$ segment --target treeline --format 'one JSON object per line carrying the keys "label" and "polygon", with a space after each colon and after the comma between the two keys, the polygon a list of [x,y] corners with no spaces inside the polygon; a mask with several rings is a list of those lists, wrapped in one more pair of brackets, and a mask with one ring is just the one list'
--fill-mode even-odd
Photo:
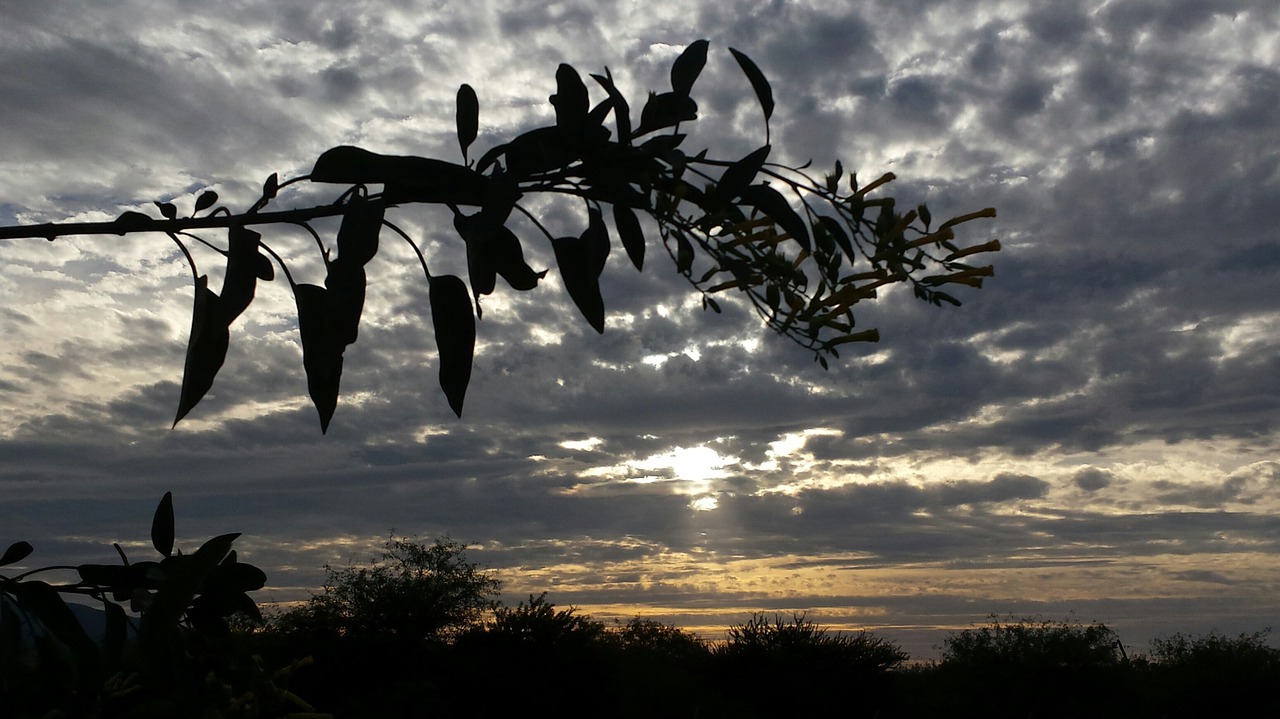
{"label": "treeline", "polygon": [[[262,614],[247,594],[266,582],[261,570],[239,561],[231,547],[236,535],[221,535],[188,554],[174,548],[171,500],[167,495],[157,510],[151,533],[160,561],[129,561],[118,546],[121,564],[39,568],[0,576],[0,717],[74,717],[294,717],[666,717],[691,719],[777,717],[1134,717],[1280,716],[1280,650],[1268,644],[1268,634],[1173,636],[1155,641],[1146,652],[1129,654],[1113,631],[1101,623],[999,618],[945,637],[938,660],[914,663],[896,644],[870,632],[830,632],[802,615],[758,614],[729,628],[726,639],[711,644],[682,629],[641,618],[610,625],[536,595],[510,606],[498,600],[501,583],[494,573],[467,560],[464,545],[442,537],[430,543],[391,538],[377,561],[329,570],[322,589],[299,606]],[[72,593],[92,597],[106,608],[106,630],[99,635],[85,631],[61,597]],[[19,541],[5,550],[0,566],[14,566],[32,552],[31,545]],[[36,578],[52,570],[75,570],[80,581],[58,585]]]}
{"label": "treeline", "polygon": [[712,643],[673,626],[639,618],[611,625],[549,602],[545,593],[507,607],[497,601],[498,579],[465,559],[463,545],[442,538],[429,545],[391,539],[380,562],[330,571],[324,589],[301,606],[272,616],[248,635],[262,655],[279,664],[304,655],[315,661],[290,684],[302,695],[338,717],[506,717],[511,716],[734,719],[777,717],[1129,717],[1280,716],[1280,650],[1267,645],[1267,631],[1233,637],[1176,635],[1153,642],[1148,652],[1129,656],[1116,633],[1101,623],[991,618],[987,624],[948,635],[935,662],[915,662],[893,642],[869,632],[830,632],[802,615],[758,614],[729,628],[725,640]]}

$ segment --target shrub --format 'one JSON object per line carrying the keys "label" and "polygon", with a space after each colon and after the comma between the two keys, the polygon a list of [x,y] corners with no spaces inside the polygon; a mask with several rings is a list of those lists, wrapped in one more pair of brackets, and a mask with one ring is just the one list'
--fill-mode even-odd
{"label": "shrub", "polygon": [[989,624],[956,632],[945,639],[937,669],[937,693],[940,701],[963,716],[1024,717],[1131,716],[1134,704],[1131,675],[1116,634],[1103,623],[1084,624],[1073,620],[1059,622],[1035,618],[1002,621],[993,615]]}
{"label": "shrub", "polygon": [[1214,632],[1200,636],[1179,634],[1152,641],[1149,661],[1151,702],[1166,716],[1280,716],[1280,703],[1275,690],[1280,686],[1280,649],[1267,644],[1269,630],[1231,637]]}
{"label": "shrub", "polygon": [[500,581],[476,564],[466,560],[465,545],[442,536],[429,545],[410,539],[392,537],[385,543],[381,559],[364,566],[357,565],[338,570],[326,565],[328,576],[320,593],[312,596],[305,605],[272,617],[272,628],[286,634],[333,638],[391,640],[409,644],[448,638],[477,625],[486,613],[496,607]]}
{"label": "shrub", "polygon": [[[874,716],[887,704],[889,683],[887,671],[900,665],[909,657],[891,642],[866,632],[833,633],[814,623],[803,614],[793,614],[791,618],[755,612],[745,623],[730,625],[726,642],[715,651],[721,685],[738,689],[730,693],[729,700],[736,703],[732,713],[743,716]],[[785,690],[778,690],[779,677],[786,677],[789,683]]]}

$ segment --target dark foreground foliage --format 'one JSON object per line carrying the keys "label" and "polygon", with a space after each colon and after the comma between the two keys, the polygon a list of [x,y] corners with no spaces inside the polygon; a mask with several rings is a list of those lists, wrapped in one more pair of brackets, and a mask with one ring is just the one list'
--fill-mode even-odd
{"label": "dark foreground foliage", "polygon": [[[548,600],[545,593],[507,607],[496,600],[500,582],[491,572],[465,559],[465,545],[444,538],[429,544],[391,537],[378,561],[330,570],[322,591],[300,606],[263,618],[245,592],[261,586],[266,576],[230,551],[233,534],[215,538],[188,555],[174,549],[172,502],[166,494],[153,520],[152,537],[160,561],[113,564],[31,569],[0,578],[0,717],[439,717],[616,717],[620,718],[911,717],[1280,717],[1280,650],[1269,644],[1267,631],[1236,636],[1177,634],[1154,642],[1148,655],[1128,656],[1116,634],[1104,624],[997,618],[946,637],[936,662],[911,664],[902,649],[875,634],[830,632],[802,615],[755,614],[712,644],[679,628],[642,618],[611,626]],[[90,596],[107,608],[106,638],[85,632],[62,596]],[[0,566],[14,567],[31,554],[32,546],[18,541],[0,557]],[[57,585],[34,578],[56,570],[76,573],[78,581]]]}

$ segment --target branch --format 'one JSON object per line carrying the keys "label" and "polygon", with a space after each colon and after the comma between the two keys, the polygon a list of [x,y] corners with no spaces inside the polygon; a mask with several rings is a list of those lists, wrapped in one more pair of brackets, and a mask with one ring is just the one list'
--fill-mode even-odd
{"label": "branch", "polygon": [[[705,63],[706,41],[696,41],[674,62],[669,92],[650,93],[634,127],[628,104],[608,73],[591,76],[607,95],[593,107],[578,71],[563,63],[556,71],[555,124],[526,132],[468,161],[478,126],[479,103],[469,85],[458,91],[458,139],[465,165],[426,157],[383,155],[354,147],[335,147],[320,155],[309,174],[280,184],[273,173],[248,213],[234,214],[221,207],[196,218],[218,200],[212,189],[199,195],[192,217],[179,219],[173,203],[155,203],[163,219],[130,210],[112,222],[44,224],[0,229],[0,239],[162,232],[173,238],[201,229],[228,229],[225,278],[219,295],[192,264],[196,293],[177,420],[181,420],[206,394],[226,357],[230,325],[253,300],[257,282],[274,279],[270,256],[280,263],[295,298],[308,390],[325,431],[337,405],[345,348],[356,341],[367,283],[365,266],[376,255],[381,227],[390,226],[414,247],[428,282],[441,385],[450,406],[460,416],[470,375],[481,297],[497,291],[499,276],[512,291],[532,291],[548,271],[535,271],[525,261],[522,241],[508,225],[513,213],[523,214],[551,243],[561,280],[580,313],[598,333],[607,327],[600,280],[612,242],[610,225],[637,271],[643,267],[646,243],[637,213],[649,214],[676,269],[702,296],[703,308],[721,312],[717,294],[737,289],[769,328],[809,350],[825,369],[843,344],[879,340],[878,330],[855,328],[853,305],[876,297],[879,287],[906,282],[916,297],[935,305],[961,303],[938,288],[946,284],[978,288],[994,270],[958,261],[1001,249],[997,240],[962,248],[953,243],[956,225],[995,215],[993,208],[962,214],[934,229],[925,204],[901,214],[891,196],[868,197],[896,179],[888,173],[862,188],[840,165],[819,184],[801,168],[768,162],[773,93],[763,74],[743,53],[730,49],[751,85],[766,120],[766,143],[736,161],[683,151],[687,127],[699,117],[691,91]],[[384,217],[388,209],[411,204],[447,206],[466,249],[467,279],[432,272],[414,241]],[[324,286],[296,283],[285,264],[249,226],[295,224],[313,234],[326,270]],[[553,237],[521,199],[530,193],[578,198],[587,205],[588,225],[578,236]],[[261,213],[283,187],[303,180],[346,187],[332,204]],[[334,256],[309,221],[341,216]]]}

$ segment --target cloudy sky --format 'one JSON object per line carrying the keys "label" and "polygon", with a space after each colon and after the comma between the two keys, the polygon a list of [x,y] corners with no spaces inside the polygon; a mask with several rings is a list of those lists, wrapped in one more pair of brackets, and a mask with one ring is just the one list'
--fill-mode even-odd
{"label": "cloudy sky", "polygon": [[[690,140],[732,159],[764,141],[754,96],[726,48],[747,52],[773,81],[775,158],[827,168],[838,158],[865,179],[892,170],[901,202],[928,202],[937,218],[995,205],[999,219],[963,226],[972,243],[1000,237],[995,276],[959,308],[934,308],[897,291],[860,306],[859,324],[879,327],[883,341],[846,353],[826,373],[737,302],[707,314],[654,244],[643,274],[614,251],[603,279],[609,326],[601,337],[581,319],[553,272],[536,291],[488,296],[464,418],[454,418],[438,388],[425,287],[408,246],[387,240],[374,263],[360,341],[347,351],[344,396],[325,437],[307,400],[289,286],[271,282],[233,328],[231,352],[210,396],[172,430],[190,318],[190,268],[162,234],[0,241],[0,543],[31,540],[36,564],[112,560],[112,540],[144,557],[151,511],[164,490],[174,491],[181,544],[239,530],[241,555],[269,572],[265,601],[300,599],[331,564],[370,558],[389,532],[475,542],[470,557],[499,570],[509,602],[535,591],[603,618],[644,613],[710,633],[757,610],[802,611],[827,626],[872,628],[925,656],[947,631],[998,613],[1105,621],[1140,650],[1153,635],[1280,626],[1280,17],[1275,0],[860,2],[302,2],[55,2],[3,4],[0,17],[0,224],[104,220],[170,200],[185,211],[210,187],[232,208],[248,208],[268,174],[304,175],[320,152],[336,144],[455,160],[454,93],[466,81],[481,99],[480,151],[551,120],[557,63],[612,74],[637,109],[647,89],[665,89],[671,60],[695,38],[711,40],[709,64],[694,91],[702,110]],[[409,207],[390,217],[424,244],[436,272],[464,272],[448,212]],[[275,229],[263,238],[314,283],[320,265],[300,231]],[[535,267],[555,267],[550,249],[530,239],[526,249]],[[285,206],[335,198],[312,191],[281,196]],[[217,262],[197,255],[218,286]]]}

